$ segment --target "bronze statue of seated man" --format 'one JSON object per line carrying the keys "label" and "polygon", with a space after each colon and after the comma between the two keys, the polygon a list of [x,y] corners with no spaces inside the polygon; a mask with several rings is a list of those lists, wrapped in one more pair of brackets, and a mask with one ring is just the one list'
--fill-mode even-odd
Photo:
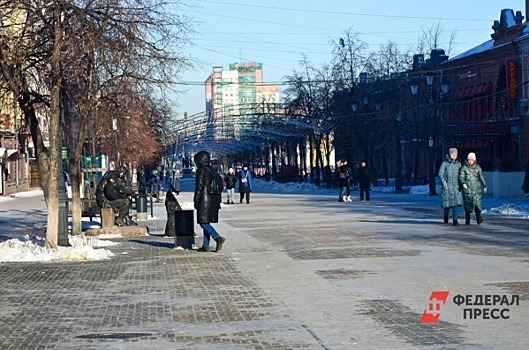
{"label": "bronze statue of seated man", "polygon": [[113,208],[118,215],[115,221],[115,226],[129,226],[138,225],[129,217],[129,211],[131,206],[129,196],[130,195],[125,188],[124,183],[126,179],[127,170],[124,166],[120,166],[115,170],[110,170],[106,172],[97,186],[96,191],[96,201],[99,208]]}

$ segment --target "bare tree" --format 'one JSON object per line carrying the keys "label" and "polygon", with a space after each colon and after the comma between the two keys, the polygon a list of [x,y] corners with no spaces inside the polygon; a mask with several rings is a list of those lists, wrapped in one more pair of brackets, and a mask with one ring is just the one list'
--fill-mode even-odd
{"label": "bare tree", "polygon": [[368,44],[362,39],[361,34],[355,31],[350,26],[339,39],[332,39],[331,43],[333,50],[332,66],[333,66],[334,93],[332,106],[332,110],[338,125],[335,130],[334,134],[336,138],[333,143],[340,149],[343,157],[353,159],[355,149],[367,149],[367,143],[363,143],[361,118],[352,115],[351,104],[356,102],[354,95],[359,83],[360,73],[367,73],[372,55],[368,50]]}
{"label": "bare tree", "polygon": [[369,62],[366,63],[366,71],[370,77],[376,80],[389,79],[394,75],[407,71],[411,68],[413,54],[409,51],[411,50],[402,51],[395,42],[389,41],[385,44],[380,46],[378,51],[373,53],[370,58]]}
{"label": "bare tree", "polygon": [[432,50],[442,48],[443,48],[448,56],[450,53],[454,48],[454,44],[457,34],[457,30],[453,30],[448,34],[448,38],[446,38],[446,31],[439,20],[436,24],[432,24],[430,27],[422,28],[422,34],[417,43],[414,49],[415,53],[429,54]]}
{"label": "bare tree", "polygon": [[[127,81],[138,94],[145,90],[146,86],[162,86],[171,83],[187,61],[178,53],[179,44],[185,41],[186,18],[168,10],[169,3],[162,1],[106,0],[97,2],[69,0],[35,1],[6,1],[3,17],[9,18],[9,24],[3,24],[12,30],[8,42],[6,36],[0,37],[0,66],[3,82],[16,97],[29,127],[35,146],[40,178],[48,208],[48,219],[46,247],[57,246],[58,216],[58,181],[63,178],[60,173],[61,125],[66,125],[66,142],[70,147],[70,162],[76,167],[79,162],[87,128],[105,101],[105,94],[115,86],[117,81]],[[41,127],[37,118],[37,110],[43,106],[49,108],[49,146],[45,145]],[[78,187],[73,183],[73,190],[78,192]],[[80,209],[76,206],[76,212],[80,218]],[[75,181],[80,177],[76,175],[71,177]]]}
{"label": "bare tree", "polygon": [[[319,184],[320,178],[320,172],[330,166],[330,155],[334,149],[331,130],[334,129],[334,120],[332,110],[333,95],[335,90],[331,67],[325,65],[321,68],[313,68],[308,61],[305,57],[302,63],[306,71],[302,73],[295,72],[292,76],[287,77],[288,86],[285,90],[285,102],[289,115],[294,118],[311,124],[314,126],[309,133],[310,150],[316,154],[308,156],[311,161],[311,166],[315,167],[316,174],[311,170],[311,177],[316,184]],[[305,149],[304,145],[299,145],[301,150]],[[326,179],[329,183],[329,177],[327,173]]]}
{"label": "bare tree", "polygon": [[331,43],[333,52],[333,58],[331,64],[333,68],[333,76],[335,80],[335,85],[337,90],[347,89],[352,92],[358,81],[359,74],[365,70],[366,64],[369,60],[368,44],[361,39],[361,34],[355,31],[354,32],[352,26],[343,32],[343,36],[338,39],[331,39]]}

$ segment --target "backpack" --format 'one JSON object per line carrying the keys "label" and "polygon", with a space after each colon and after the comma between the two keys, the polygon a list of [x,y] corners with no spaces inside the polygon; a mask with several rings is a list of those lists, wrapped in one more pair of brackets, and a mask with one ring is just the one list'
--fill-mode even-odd
{"label": "backpack", "polygon": [[222,192],[222,188],[223,188],[222,184],[222,180],[218,174],[212,174],[211,180],[209,185],[208,186],[207,190],[210,195],[220,195]]}

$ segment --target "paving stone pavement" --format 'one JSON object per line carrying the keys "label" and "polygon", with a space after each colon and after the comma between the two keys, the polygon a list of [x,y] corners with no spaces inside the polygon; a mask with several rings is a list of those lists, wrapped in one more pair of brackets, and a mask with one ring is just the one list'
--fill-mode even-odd
{"label": "paving stone pavement", "polygon": [[[223,205],[217,229],[228,240],[220,253],[201,253],[191,250],[175,250],[173,238],[160,236],[165,219],[163,203],[155,204],[155,219],[150,222],[152,236],[112,239],[120,244],[109,248],[116,256],[104,261],[45,263],[0,263],[0,349],[420,349],[526,349],[526,331],[529,324],[529,232],[521,220],[487,216],[482,226],[456,227],[442,224],[437,198],[417,200],[404,195],[374,194],[372,202],[337,203],[335,190],[316,194],[253,193],[251,204]],[[500,305],[509,309],[509,319],[464,319],[462,308],[453,302],[453,296],[482,295],[519,296],[519,305]],[[419,323],[432,291],[448,291],[449,295],[436,324]],[[23,218],[30,199],[20,204],[0,205],[3,214],[11,211],[14,217]],[[0,218],[0,237],[6,238],[10,221]],[[196,245],[201,246],[201,231],[196,225]],[[182,192],[179,200],[191,201],[191,193]],[[27,222],[34,230],[40,224]]]}

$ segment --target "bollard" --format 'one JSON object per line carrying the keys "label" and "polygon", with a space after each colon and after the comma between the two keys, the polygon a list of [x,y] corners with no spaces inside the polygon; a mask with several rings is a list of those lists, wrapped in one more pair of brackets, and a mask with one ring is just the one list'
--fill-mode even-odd
{"label": "bollard", "polygon": [[68,198],[67,193],[63,179],[60,177],[58,185],[58,234],[58,246],[71,246],[69,242],[68,215]]}
{"label": "bollard", "polygon": [[175,243],[176,247],[181,247],[185,249],[192,249],[194,242],[195,233],[194,232],[194,210],[175,210]]}
{"label": "bollard", "polygon": [[139,220],[147,220],[148,217],[147,212],[147,196],[144,194],[139,194],[136,198],[136,219]]}
{"label": "bollard", "polygon": [[68,199],[65,191],[63,194],[60,190],[58,196],[59,200],[58,209],[58,219],[59,217],[58,224],[59,224],[58,229],[58,245],[65,247],[71,246],[68,239],[69,234],[68,223]]}

